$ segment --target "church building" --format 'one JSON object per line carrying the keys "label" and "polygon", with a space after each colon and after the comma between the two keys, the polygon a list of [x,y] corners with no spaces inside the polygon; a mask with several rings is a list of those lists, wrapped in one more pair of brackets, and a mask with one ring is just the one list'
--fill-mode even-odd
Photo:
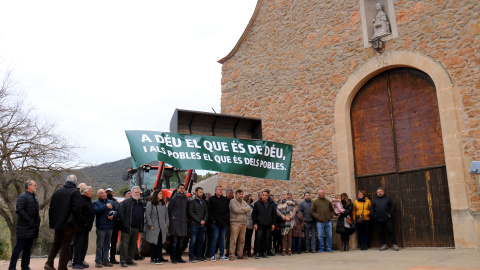
{"label": "church building", "polygon": [[[222,65],[221,95],[221,113],[262,119],[262,139],[293,145],[293,155],[290,180],[284,181],[246,177],[230,174],[220,174],[220,184],[255,194],[266,187],[279,196],[284,189],[292,191],[296,200],[301,202],[304,191],[311,191],[315,199],[318,189],[324,189],[329,197],[346,192],[351,199],[355,201],[357,190],[366,190],[369,198],[374,199],[377,187],[383,187],[387,196],[393,199],[397,207],[394,217],[395,232],[401,247],[437,247],[478,248],[480,244],[480,177],[470,173],[470,162],[480,160],[480,1],[456,0],[308,0],[258,0],[254,13],[244,32],[231,52],[219,61]],[[372,246],[379,244],[374,234]]]}

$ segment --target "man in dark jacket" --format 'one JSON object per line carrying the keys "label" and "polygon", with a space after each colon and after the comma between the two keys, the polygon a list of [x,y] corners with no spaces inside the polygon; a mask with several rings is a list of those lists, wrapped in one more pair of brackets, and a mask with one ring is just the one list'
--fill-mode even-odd
{"label": "man in dark jacket", "polygon": [[183,239],[184,236],[187,236],[188,232],[187,227],[187,208],[188,200],[185,194],[185,187],[183,184],[179,184],[175,193],[170,200],[168,205],[169,225],[169,231],[171,238],[171,250],[170,255],[172,264],[181,263],[186,263],[181,257],[182,253]]}
{"label": "man in dark jacket", "polygon": [[228,257],[225,256],[225,251],[224,247],[225,243],[225,234],[228,223],[229,225],[230,214],[229,205],[229,201],[223,194],[223,190],[221,186],[217,186],[215,189],[215,196],[210,197],[208,204],[209,222],[211,227],[210,250],[211,261],[216,261],[215,257],[215,253],[217,240],[219,240],[219,247],[220,255],[219,260],[228,260]]}
{"label": "man in dark jacket", "polygon": [[63,187],[55,191],[51,199],[49,211],[49,220],[50,228],[55,230],[54,239],[50,249],[47,261],[44,267],[45,270],[55,270],[54,266],[54,260],[59,250],[61,250],[59,258],[58,270],[67,270],[67,264],[70,257],[70,245],[77,229],[81,213],[81,201],[82,199],[79,191],[76,186],[77,178],[75,175],[69,175]]}
{"label": "man in dark jacket", "polygon": [[189,201],[188,200],[187,210],[190,227],[190,233],[189,256],[189,261],[193,263],[197,261],[206,261],[202,253],[203,245],[205,240],[206,226],[206,222],[208,219],[208,207],[207,203],[204,199],[203,190],[200,186],[195,189],[196,194],[195,198]]}
{"label": "man in dark jacket", "polygon": [[384,196],[384,190],[381,186],[377,190],[377,196],[372,202],[371,211],[371,215],[374,219],[376,227],[377,227],[380,239],[382,245],[379,251],[383,251],[387,249],[385,233],[385,229],[386,229],[391,239],[393,247],[395,251],[399,251],[399,250],[394,232],[393,227],[392,215],[395,210],[395,205],[390,197]]}
{"label": "man in dark jacket", "polygon": [[310,212],[311,215],[316,221],[319,243],[319,247],[318,251],[319,253],[323,252],[325,247],[324,242],[323,236],[325,231],[326,239],[326,249],[328,252],[332,252],[332,225],[331,220],[334,214],[334,209],[329,200],[325,198],[325,190],[318,190],[318,198],[312,204]]}
{"label": "man in dark jacket", "polygon": [[302,212],[305,221],[304,232],[305,242],[305,246],[306,252],[315,252],[316,248],[316,225],[315,221],[311,215],[310,212],[313,201],[311,200],[311,196],[310,192],[304,192],[304,201],[300,203],[299,207],[299,211]]}
{"label": "man in dark jacket", "polygon": [[114,265],[109,262],[109,254],[111,238],[112,230],[114,226],[114,220],[117,216],[117,209],[115,203],[107,198],[107,195],[104,189],[99,189],[97,192],[98,201],[97,199],[93,204],[95,210],[96,220],[96,233],[97,237],[96,242],[96,247],[95,266],[98,268],[104,266],[110,267]]}
{"label": "man in dark jacket", "polygon": [[276,219],[276,213],[274,203],[269,199],[269,195],[268,191],[263,191],[261,194],[261,199],[254,204],[253,208],[252,217],[254,226],[255,234],[255,259],[259,259],[261,257],[268,258],[267,253],[270,252],[271,246],[271,232],[275,227],[274,223]]}
{"label": "man in dark jacket", "polygon": [[40,224],[39,207],[38,201],[35,195],[35,192],[37,188],[36,182],[32,180],[27,180],[25,184],[25,192],[18,197],[16,205],[16,212],[18,217],[16,227],[16,232],[17,242],[12,252],[12,256],[10,261],[9,270],[15,270],[18,258],[20,253],[23,250],[22,256],[21,269],[29,269],[31,249],[33,244],[34,239],[38,237]]}
{"label": "man in dark jacket", "polygon": [[[117,244],[120,227],[118,216],[114,219],[114,226],[112,230],[112,234],[110,246],[110,263],[115,264],[119,264],[119,262],[115,259],[116,251],[116,246]],[[114,196],[115,194],[113,189],[112,188],[108,188],[106,189],[107,195],[107,199],[112,200],[116,206],[117,210],[120,208],[120,203]]]}
{"label": "man in dark jacket", "polygon": [[92,196],[92,186],[84,186],[80,188],[80,194],[82,195],[81,206],[82,206],[81,215],[80,219],[78,223],[78,228],[75,235],[74,240],[74,252],[73,269],[82,269],[89,267],[83,264],[88,248],[89,241],[89,232],[91,231],[95,217],[95,213],[93,205],[91,200]]}
{"label": "man in dark jacket", "polygon": [[126,199],[121,203],[119,213],[121,232],[120,262],[122,267],[135,266],[138,264],[133,261],[133,257],[137,248],[137,241],[139,232],[143,232],[144,222],[144,208],[140,198],[141,190],[139,186],[135,186],[131,188],[132,196]]}

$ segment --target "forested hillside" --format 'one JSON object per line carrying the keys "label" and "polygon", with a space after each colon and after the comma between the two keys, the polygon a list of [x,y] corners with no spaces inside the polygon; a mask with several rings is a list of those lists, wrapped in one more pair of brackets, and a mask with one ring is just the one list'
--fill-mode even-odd
{"label": "forested hillside", "polygon": [[[130,182],[124,182],[122,178],[124,172],[131,168],[131,158],[129,157],[121,160],[83,168],[76,171],[78,179],[78,183],[84,182],[93,187],[94,193],[99,189],[113,188],[117,196],[123,196],[117,192],[129,186]],[[198,182],[199,182],[213,175],[214,172],[208,172],[204,175],[198,175]],[[151,165],[159,163],[157,162],[152,162]],[[184,175],[179,176],[184,178]],[[95,199],[95,193],[94,196]]]}
{"label": "forested hillside", "polygon": [[129,183],[122,180],[123,172],[131,168],[131,158],[129,157],[124,159],[112,162],[100,164],[101,165],[87,167],[77,170],[78,180],[79,183],[84,182],[93,187],[94,192],[98,189],[102,188],[105,189],[110,187],[117,191],[124,187],[129,185]]}

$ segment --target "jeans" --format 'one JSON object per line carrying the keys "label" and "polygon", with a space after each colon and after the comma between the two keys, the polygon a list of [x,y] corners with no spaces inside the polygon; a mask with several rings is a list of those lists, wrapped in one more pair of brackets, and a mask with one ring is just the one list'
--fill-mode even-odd
{"label": "jeans", "polygon": [[189,254],[189,258],[203,257],[202,251],[205,239],[206,227],[206,226],[191,225],[190,228],[190,233]]}
{"label": "jeans", "polygon": [[392,243],[393,244],[397,244],[397,243],[393,228],[393,223],[392,219],[390,219],[386,222],[375,222],[376,227],[377,226],[381,244],[383,245],[386,244],[385,229],[386,228],[388,233],[390,236]]}
{"label": "jeans", "polygon": [[369,243],[369,235],[370,231],[369,230],[370,224],[370,220],[365,220],[365,222],[360,224],[355,225],[357,226],[358,233],[359,235],[360,245],[364,247],[368,247]]}
{"label": "jeans", "polygon": [[225,241],[224,240],[227,226],[218,226],[214,223],[212,223],[211,226],[211,231],[212,235],[210,241],[211,245],[210,246],[210,256],[214,256],[215,255],[215,251],[216,245],[218,238],[220,238],[219,241],[220,241],[219,246],[220,257],[224,256],[224,245]]}
{"label": "jeans", "polygon": [[318,250],[319,252],[324,250],[325,245],[324,244],[324,233],[325,231],[326,239],[326,250],[328,251],[332,251],[332,226],[331,221],[327,222],[316,222],[319,244],[320,245]]}
{"label": "jeans", "polygon": [[303,238],[299,237],[293,237],[292,240],[292,252],[296,252],[300,253],[301,251],[301,239]]}
{"label": "jeans", "polygon": [[111,238],[112,233],[112,229],[108,229],[106,230],[97,228],[96,233],[97,236],[96,241],[96,251],[95,262],[99,264],[110,261],[109,260],[109,254]]}
{"label": "jeans", "polygon": [[305,234],[305,249],[308,250],[316,250],[316,226],[315,222],[309,222],[307,223],[306,223],[304,228]]}
{"label": "jeans", "polygon": [[12,252],[12,256],[10,262],[9,269],[15,269],[20,252],[22,252],[22,256],[21,267],[23,269],[29,269],[31,251],[34,239],[35,238],[27,238],[25,239],[17,239],[16,245],[15,246]]}
{"label": "jeans", "polygon": [[172,261],[180,261],[181,259],[183,243],[183,236],[176,236],[172,235],[170,236],[171,242],[171,249],[170,256]]}

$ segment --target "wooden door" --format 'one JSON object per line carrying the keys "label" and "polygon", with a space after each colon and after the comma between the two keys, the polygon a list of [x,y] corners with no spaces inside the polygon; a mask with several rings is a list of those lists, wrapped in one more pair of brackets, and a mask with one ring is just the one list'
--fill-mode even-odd
{"label": "wooden door", "polygon": [[[387,195],[393,199],[397,207],[394,217],[394,226],[399,245],[406,247],[454,247],[451,213],[439,113],[435,87],[430,77],[421,71],[407,68],[399,68],[384,72],[374,77],[363,86],[354,98],[351,109],[352,128],[356,176],[356,188],[366,190],[369,199],[375,198],[377,187],[384,187]],[[377,233],[375,232],[372,239],[373,245],[378,245]]]}

